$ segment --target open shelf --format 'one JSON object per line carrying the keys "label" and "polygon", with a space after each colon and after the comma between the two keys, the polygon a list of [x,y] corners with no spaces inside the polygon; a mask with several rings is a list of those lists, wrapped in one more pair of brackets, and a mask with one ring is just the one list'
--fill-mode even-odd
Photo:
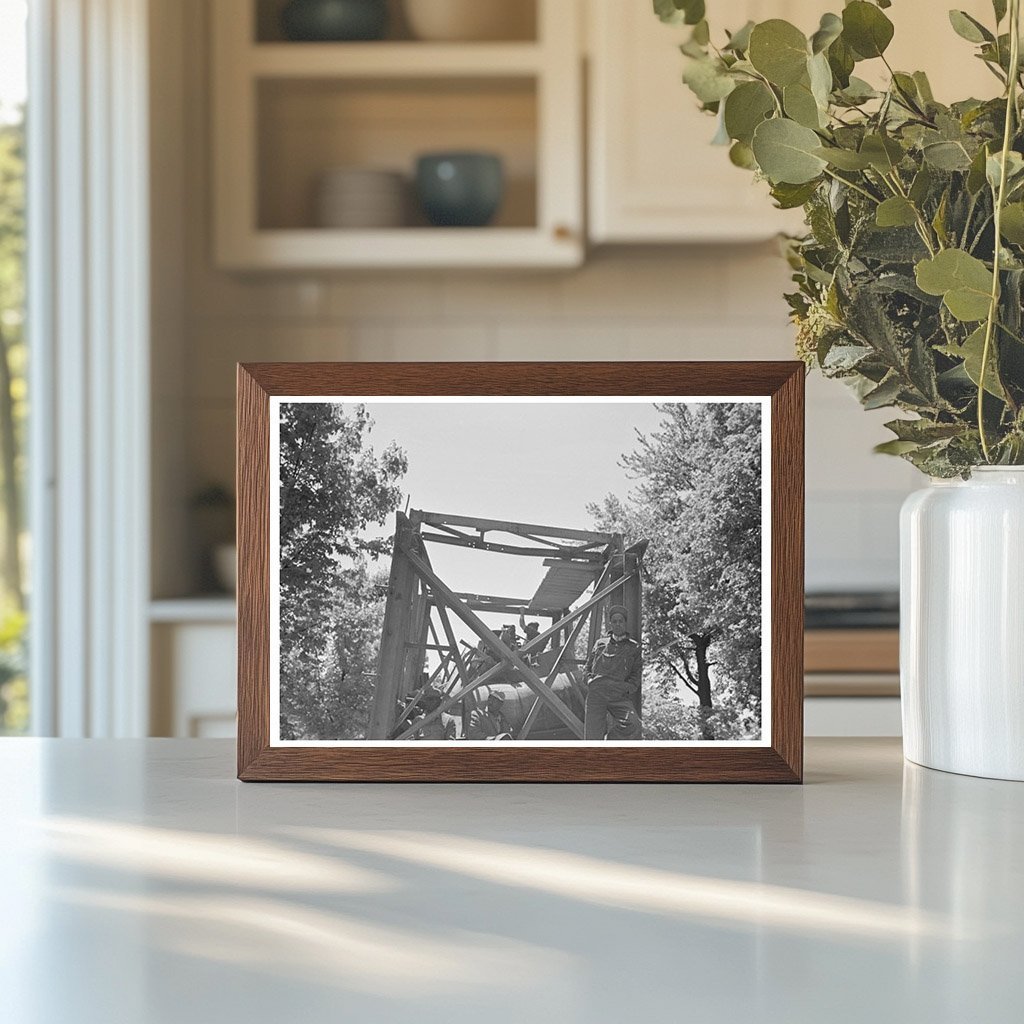
{"label": "open shelf", "polygon": [[[381,42],[303,43],[279,41],[279,0],[220,0],[212,7],[214,106],[212,121],[215,195],[214,247],[218,265],[228,269],[321,269],[363,267],[569,267],[583,260],[582,174],[582,82],[577,5],[561,0],[523,0],[532,13],[531,39],[505,42],[429,43],[399,37]],[[430,227],[413,198],[416,161],[422,154],[454,151],[492,153],[502,159],[505,183],[503,202],[491,225],[468,229]],[[351,168],[398,172],[406,178],[410,200],[405,216],[383,213],[379,222],[402,225],[355,230],[321,226],[315,198],[326,173]]]}
{"label": "open shelf", "polygon": [[307,44],[277,43],[250,47],[245,58],[252,74],[259,78],[285,77],[298,78],[364,77],[403,78],[418,76],[501,76],[538,74],[542,68],[543,52],[535,43],[454,43],[382,42],[378,43],[313,43]]}
{"label": "open shelf", "polygon": [[398,172],[406,178],[408,198],[404,228],[383,228],[387,233],[430,228],[413,194],[416,159],[426,152],[475,150],[499,154],[505,170],[505,196],[492,226],[464,231],[461,237],[502,228],[535,228],[537,224],[537,117],[535,80],[357,80],[347,79],[277,80],[259,82],[257,104],[258,174],[258,228],[262,230],[324,230],[315,217],[315,198],[321,175],[335,167],[362,167]]}

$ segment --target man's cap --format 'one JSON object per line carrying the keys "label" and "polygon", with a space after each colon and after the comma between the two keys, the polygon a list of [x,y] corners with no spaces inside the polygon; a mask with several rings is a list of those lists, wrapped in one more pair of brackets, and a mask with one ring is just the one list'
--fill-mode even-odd
{"label": "man's cap", "polygon": [[501,692],[497,691],[491,691],[488,696],[488,700],[496,700],[500,702],[505,702],[505,696]]}
{"label": "man's cap", "polygon": [[607,611],[607,618],[610,619],[613,615],[617,613],[628,619],[628,612],[624,605],[611,605]]}

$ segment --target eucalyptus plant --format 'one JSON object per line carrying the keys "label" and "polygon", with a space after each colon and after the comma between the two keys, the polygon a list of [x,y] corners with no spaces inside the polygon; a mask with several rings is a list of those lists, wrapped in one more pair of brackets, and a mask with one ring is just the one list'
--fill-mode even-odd
{"label": "eucalyptus plant", "polygon": [[[767,180],[779,208],[803,207],[808,232],[786,242],[797,291],[787,297],[797,329],[797,350],[808,366],[850,385],[866,409],[893,407],[911,415],[886,424],[896,437],[877,450],[905,458],[930,476],[966,476],[979,464],[1024,465],[1024,140],[1020,112],[1020,0],[995,0],[989,26],[960,11],[949,11],[951,26],[992,73],[999,95],[944,104],[936,100],[924,72],[894,70],[885,56],[895,30],[885,12],[891,0],[851,0],[839,14],[825,13],[810,38],[786,20],[750,22],[713,44],[703,0],[654,0],[655,13],[665,22],[691,25],[683,79],[707,112],[718,118],[717,142],[728,145],[731,161]],[[866,60],[883,64],[888,87],[876,90],[855,73]]]}

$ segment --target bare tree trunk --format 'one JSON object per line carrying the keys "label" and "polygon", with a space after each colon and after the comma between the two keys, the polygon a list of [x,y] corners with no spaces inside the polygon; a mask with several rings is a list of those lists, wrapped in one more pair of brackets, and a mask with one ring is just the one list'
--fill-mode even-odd
{"label": "bare tree trunk", "polygon": [[706,740],[715,740],[714,731],[709,720],[710,713],[713,709],[707,652],[711,641],[710,637],[698,634],[690,637],[694,645],[697,670],[696,684],[700,710],[701,724],[701,739]]}
{"label": "bare tree trunk", "polygon": [[19,482],[17,476],[17,446],[15,433],[14,400],[12,393],[12,377],[7,343],[0,324],[0,471],[2,483],[4,584],[20,611],[24,609],[23,581],[19,539],[21,530],[21,506]]}

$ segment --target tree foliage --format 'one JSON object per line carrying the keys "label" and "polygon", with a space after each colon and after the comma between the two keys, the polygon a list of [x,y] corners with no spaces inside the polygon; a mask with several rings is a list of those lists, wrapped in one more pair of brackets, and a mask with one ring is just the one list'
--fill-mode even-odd
{"label": "tree foliage", "polygon": [[658,430],[648,436],[638,435],[635,449],[623,456],[623,463],[638,484],[627,498],[611,495],[589,509],[599,528],[651,541],[645,557],[644,624],[645,664],[659,672],[661,696],[653,718],[645,696],[645,727],[654,739],[672,726],[672,693],[683,687],[696,693],[701,711],[696,713],[676,700],[677,726],[685,734],[696,714],[705,737],[721,739],[759,733],[761,664],[761,418],[758,404],[667,405],[657,407],[665,415]]}
{"label": "tree foliage", "polygon": [[26,187],[24,110],[16,110],[13,120],[0,120],[0,569],[3,573],[0,588],[0,708],[0,732],[20,732],[26,727],[28,716],[25,645],[24,583],[21,559],[25,462],[25,426],[27,417],[26,352],[24,329],[26,226]]}
{"label": "tree foliage", "polygon": [[[783,19],[748,24],[714,45],[702,2],[655,0],[655,11],[664,21],[694,26],[682,50],[688,61],[683,80],[721,125],[717,141],[729,144],[731,160],[769,182],[778,207],[803,207],[809,232],[788,245],[797,290],[787,297],[797,329],[799,354],[808,365],[849,385],[867,409],[894,407],[912,416],[888,424],[896,437],[878,450],[903,457],[928,474],[943,477],[966,476],[979,463],[1024,465],[1024,135],[1020,125],[1019,0],[994,0],[992,25],[984,25],[964,12],[950,11],[951,29],[971,44],[1000,87],[1000,95],[945,104],[935,99],[925,73],[892,69],[885,55],[895,31],[884,11],[890,0],[851,0],[839,14],[825,13],[810,37]],[[882,61],[890,77],[887,88],[877,91],[854,73],[863,61]]]}
{"label": "tree foliage", "polygon": [[405,452],[392,443],[378,456],[368,444],[372,423],[365,407],[325,403],[284,403],[280,412],[280,545],[281,737],[310,739],[358,738],[365,727],[376,665],[387,579],[375,562],[390,549],[390,539],[367,536],[367,526],[384,524],[402,500],[399,483],[407,468]]}

